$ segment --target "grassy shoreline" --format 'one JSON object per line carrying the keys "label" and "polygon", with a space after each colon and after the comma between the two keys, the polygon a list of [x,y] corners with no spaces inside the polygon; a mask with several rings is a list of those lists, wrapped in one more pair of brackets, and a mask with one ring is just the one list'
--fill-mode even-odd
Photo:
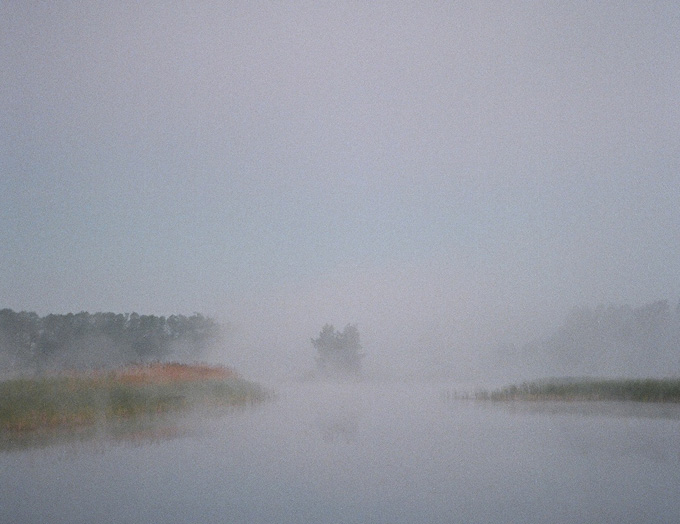
{"label": "grassy shoreline", "polygon": [[617,401],[670,403],[680,403],[680,378],[672,379],[557,379],[528,382],[517,385],[511,385],[492,391],[479,391],[474,394],[474,398],[478,400],[505,401],[513,401],[518,400],[531,401]]}
{"label": "grassy shoreline", "polygon": [[157,363],[146,365],[137,365],[109,371],[65,373],[35,377],[18,378],[0,382],[0,432],[23,433],[42,430],[89,427],[137,417],[187,410],[191,408],[219,406],[240,406],[265,400],[269,395],[263,388],[242,378],[229,368],[203,365],[193,365],[172,363],[166,364]]}

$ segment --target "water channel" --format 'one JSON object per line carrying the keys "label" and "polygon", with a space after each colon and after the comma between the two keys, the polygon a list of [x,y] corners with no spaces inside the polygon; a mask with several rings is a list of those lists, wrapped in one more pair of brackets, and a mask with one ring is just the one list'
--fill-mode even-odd
{"label": "water channel", "polygon": [[0,451],[0,522],[5,523],[295,523],[483,523],[680,522],[680,406],[615,403],[544,403],[514,404],[450,399],[445,385],[388,383],[330,384],[308,383],[277,385],[277,399],[254,408],[184,418],[171,428],[119,439],[103,434],[90,439],[11,448]]}

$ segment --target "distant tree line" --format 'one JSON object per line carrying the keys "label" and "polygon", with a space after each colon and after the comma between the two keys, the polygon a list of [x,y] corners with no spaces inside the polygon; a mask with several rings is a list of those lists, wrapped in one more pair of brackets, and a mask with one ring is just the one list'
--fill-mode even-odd
{"label": "distant tree line", "polygon": [[539,356],[554,372],[589,375],[620,375],[667,376],[680,374],[680,304],[672,308],[666,300],[660,300],[637,307],[608,305],[594,308],[582,307],[573,309],[558,329],[549,336],[524,347],[524,356]]}
{"label": "distant tree line", "polygon": [[220,339],[221,333],[220,326],[212,319],[196,313],[191,316],[173,315],[168,317],[151,315],[82,312],[75,314],[52,314],[42,317],[33,312],[16,312],[10,309],[1,309],[0,314],[0,374],[4,371],[32,370],[38,372],[54,368],[72,368],[103,367],[128,363],[191,357],[199,358],[203,351]]}

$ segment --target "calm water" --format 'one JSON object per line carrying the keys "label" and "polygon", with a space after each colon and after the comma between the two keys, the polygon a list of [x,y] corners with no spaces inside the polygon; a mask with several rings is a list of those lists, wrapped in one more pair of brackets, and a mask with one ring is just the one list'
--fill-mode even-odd
{"label": "calm water", "polygon": [[680,522],[680,406],[644,407],[616,403],[592,405],[568,404],[503,405],[441,399],[442,386],[306,384],[280,387],[278,400],[257,408],[208,418],[184,427],[184,432],[167,431],[164,438],[98,439],[0,453],[0,521],[8,523],[195,523],[199,522],[272,523],[444,523]]}

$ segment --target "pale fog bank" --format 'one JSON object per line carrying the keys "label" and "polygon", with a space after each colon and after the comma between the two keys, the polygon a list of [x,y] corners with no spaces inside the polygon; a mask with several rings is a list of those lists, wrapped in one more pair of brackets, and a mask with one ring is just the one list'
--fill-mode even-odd
{"label": "pale fog bank", "polygon": [[[428,309],[415,310],[408,319],[405,305],[400,306],[399,316],[375,315],[376,308],[359,310],[361,323],[336,323],[337,334],[351,326],[355,331],[356,378],[365,381],[416,381],[443,382],[485,387],[549,377],[639,378],[680,376],[680,306],[664,299],[638,305],[606,305],[572,308],[557,320],[535,318],[531,323],[519,322],[515,325],[482,311],[463,320],[424,319]],[[245,377],[270,383],[301,382],[326,379],[319,368],[319,349],[313,344],[324,327],[333,328],[321,310],[307,317],[293,314],[287,303],[279,303],[277,309],[262,309],[247,322],[240,320],[217,320],[197,314],[164,316],[105,313],[52,314],[41,317],[36,314],[5,309],[0,311],[0,363],[3,375],[64,369],[93,369],[119,366],[132,362],[168,361],[213,363],[233,367]]]}
{"label": "pale fog bank", "polygon": [[[478,322],[484,326],[475,330],[475,319],[470,319],[464,324],[459,321],[416,321],[423,313],[415,310],[410,324],[378,323],[376,316],[365,315],[366,321],[357,323],[362,346],[361,379],[371,381],[416,380],[486,386],[551,377],[634,378],[680,376],[680,308],[675,301],[656,300],[647,303],[630,305],[607,305],[575,307],[552,320],[542,319],[519,323],[519,329],[502,322],[495,327],[487,315],[480,315]],[[275,382],[310,380],[318,378],[317,353],[310,340],[319,334],[324,321],[314,324],[310,320],[286,318],[287,309],[264,316],[266,330],[234,322],[230,341],[225,353],[234,365],[248,375]],[[337,322],[338,329],[345,324]]]}

